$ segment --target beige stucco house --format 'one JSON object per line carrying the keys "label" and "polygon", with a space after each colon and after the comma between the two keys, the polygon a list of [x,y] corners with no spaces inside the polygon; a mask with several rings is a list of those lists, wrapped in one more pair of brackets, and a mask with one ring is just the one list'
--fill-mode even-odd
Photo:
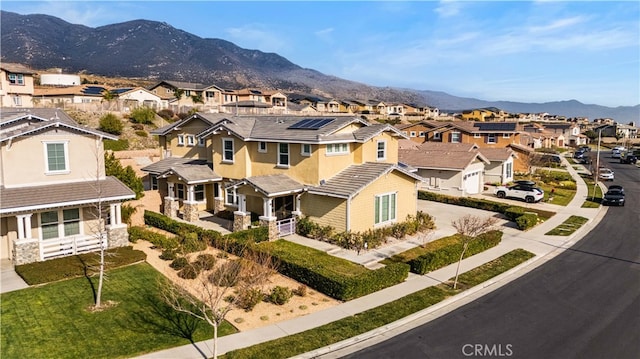
{"label": "beige stucco house", "polygon": [[20,64],[4,62],[0,64],[0,107],[24,107],[28,108],[33,106],[32,100],[34,92],[34,75],[37,73],[24,65]]}
{"label": "beige stucco house", "polygon": [[2,260],[11,260],[15,265],[45,260],[56,257],[97,250],[102,246],[114,247],[128,245],[127,225],[121,222],[121,201],[134,198],[134,193],[117,179],[105,175],[102,139],[117,139],[111,135],[81,126],[59,109],[14,109],[2,108],[0,123],[0,255]]}
{"label": "beige stucco house", "polygon": [[371,124],[353,116],[318,117],[288,116],[232,116],[198,113],[186,119],[154,131],[159,137],[164,159],[144,168],[164,198],[163,212],[173,218],[181,214],[186,221],[196,221],[201,210],[217,211],[234,210],[234,229],[242,229],[257,221],[272,228],[271,236],[283,233],[277,228],[291,218],[303,215],[322,225],[330,225],[339,231],[360,231],[404,220],[408,214],[415,214],[417,206],[417,184],[422,178],[398,166],[398,140],[404,136],[389,125]]}

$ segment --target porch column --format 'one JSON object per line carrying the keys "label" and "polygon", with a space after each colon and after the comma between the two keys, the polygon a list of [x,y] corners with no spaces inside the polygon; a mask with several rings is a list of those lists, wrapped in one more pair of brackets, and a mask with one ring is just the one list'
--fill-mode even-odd
{"label": "porch column", "polygon": [[184,215],[183,219],[188,222],[195,222],[199,220],[199,210],[197,202],[195,200],[195,185],[187,185],[187,200],[183,202],[184,208],[183,206]]}
{"label": "porch column", "polygon": [[110,204],[110,220],[109,224],[106,228],[106,238],[103,239],[103,244],[107,248],[120,247],[129,245],[127,225],[122,223],[121,207],[121,203],[116,203]]}
{"label": "porch column", "polygon": [[31,218],[32,214],[26,214],[22,215],[18,215],[16,216],[17,220],[18,238],[19,240],[24,239],[31,239]]}
{"label": "porch column", "polygon": [[301,210],[301,206],[300,202],[301,194],[299,194],[295,196],[294,209],[292,212],[293,215],[297,218],[301,217],[302,213]]}
{"label": "porch column", "polygon": [[17,219],[18,239],[23,239],[25,238],[24,219],[25,216],[23,215],[17,215],[16,217]]}
{"label": "porch column", "polygon": [[219,183],[214,183],[217,189],[218,197],[217,195],[214,199],[214,213],[216,213],[224,210],[225,208],[225,190],[221,182],[217,182]]}
{"label": "porch column", "polygon": [[270,241],[279,239],[278,238],[277,218],[272,216],[261,216],[259,217],[260,225],[268,228],[268,240]]}
{"label": "porch column", "polygon": [[40,260],[40,249],[39,240],[36,238],[32,238],[31,233],[31,218],[32,214],[26,214],[22,215],[17,215],[16,218],[17,222],[18,238],[13,240],[12,259],[14,264],[18,265],[35,262]]}
{"label": "porch column", "polygon": [[177,216],[179,204],[175,197],[175,183],[173,182],[167,181],[168,189],[167,195],[164,199],[164,203],[163,214],[171,218],[176,218]]}
{"label": "porch column", "polygon": [[271,198],[263,198],[263,211],[264,217],[271,217],[273,216],[272,211],[272,205],[273,199]]}
{"label": "porch column", "polygon": [[246,196],[239,193],[238,198],[238,210],[234,212],[233,232],[234,231],[244,230],[249,228],[251,224],[251,214],[246,212]]}

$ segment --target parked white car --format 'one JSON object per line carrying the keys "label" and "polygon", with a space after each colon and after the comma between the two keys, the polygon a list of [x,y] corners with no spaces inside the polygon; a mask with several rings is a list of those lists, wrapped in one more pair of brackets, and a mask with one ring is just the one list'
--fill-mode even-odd
{"label": "parked white car", "polygon": [[606,181],[613,181],[614,179],[614,173],[611,169],[605,168],[600,168],[599,171],[599,179]]}
{"label": "parked white car", "polygon": [[495,195],[499,198],[507,198],[507,197],[520,199],[530,203],[538,202],[542,200],[544,196],[544,191],[540,188],[528,185],[517,184],[510,186],[499,186],[494,190]]}

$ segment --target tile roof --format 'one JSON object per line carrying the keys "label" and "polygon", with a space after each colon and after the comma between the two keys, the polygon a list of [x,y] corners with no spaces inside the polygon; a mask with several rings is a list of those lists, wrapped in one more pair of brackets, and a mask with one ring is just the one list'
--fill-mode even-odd
{"label": "tile roof", "polygon": [[414,150],[419,148],[420,144],[416,142],[409,139],[402,139],[398,140],[398,148],[401,149],[414,149]]}
{"label": "tile roof", "polygon": [[3,62],[1,63],[0,64],[0,68],[5,71],[10,73],[23,74],[36,74],[37,72],[22,64],[16,63],[9,63]]}
{"label": "tile roof", "polygon": [[506,147],[502,148],[482,148],[478,151],[483,155],[490,161],[507,161],[510,157],[515,155],[514,151],[511,148]]}
{"label": "tile roof", "polygon": [[163,173],[173,168],[184,166],[198,166],[207,165],[207,161],[204,159],[194,159],[178,157],[170,157],[158,161],[151,164],[140,169],[143,171],[158,175]]}
{"label": "tile roof", "polygon": [[506,146],[508,146],[509,147],[520,152],[533,153],[535,152],[534,149],[524,145],[513,143]]}
{"label": "tile roof", "polygon": [[[188,184],[190,184],[219,181],[223,178],[214,172],[211,166],[204,160],[192,160],[174,165],[158,174],[161,177],[166,177],[170,175],[175,175],[179,177],[179,179]],[[166,166],[166,162],[161,165]],[[151,165],[144,168],[147,168],[154,165]]]}
{"label": "tile roof", "polygon": [[9,188],[0,187],[0,213],[11,213],[23,211],[30,211],[55,208],[66,206],[75,206],[96,203],[98,196],[98,189],[101,193],[100,196],[103,202],[117,201],[127,199],[131,199],[135,197],[134,192],[114,177],[111,176],[99,181],[88,181],[69,183],[51,184],[36,186]]}
{"label": "tile roof", "polygon": [[243,100],[245,101],[241,101],[233,102],[222,105],[224,107],[248,107],[265,108],[269,108],[273,107],[271,104],[264,102],[252,100]]}
{"label": "tile roof", "polygon": [[256,189],[268,197],[278,196],[278,195],[301,192],[305,189],[304,185],[292,179],[285,174],[276,174],[272,175],[256,176],[249,177],[232,184],[236,186],[242,184],[246,184]]}
{"label": "tile roof", "polygon": [[25,108],[17,110],[14,108],[2,108],[0,118],[0,142],[27,135],[40,131],[61,127],[70,131],[76,131],[108,139],[116,140],[118,137],[111,134],[80,125],[76,122],[63,111],[58,109],[34,108]]}
{"label": "tile roof", "polygon": [[383,163],[368,162],[358,165],[353,165],[342,171],[333,177],[327,180],[323,184],[307,189],[310,193],[334,197],[347,198],[357,194],[380,177],[389,172],[396,170],[418,181],[422,181],[422,178],[392,163]]}
{"label": "tile roof", "polygon": [[458,143],[436,142],[425,142],[419,145],[419,149],[425,151],[439,151],[452,152],[459,151],[468,152],[478,148],[477,144],[471,143]]}
{"label": "tile roof", "polygon": [[489,163],[486,158],[476,151],[436,151],[414,150],[398,150],[399,161],[412,167],[419,168],[457,170],[461,170],[467,167],[476,159]]}

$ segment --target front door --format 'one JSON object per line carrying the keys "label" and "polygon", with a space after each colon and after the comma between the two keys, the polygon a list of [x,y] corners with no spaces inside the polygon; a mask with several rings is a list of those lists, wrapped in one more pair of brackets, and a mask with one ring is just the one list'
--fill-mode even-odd
{"label": "front door", "polygon": [[274,206],[273,210],[278,221],[280,220],[291,217],[291,214],[294,209],[294,198],[293,194],[288,196],[274,198],[273,202]]}

